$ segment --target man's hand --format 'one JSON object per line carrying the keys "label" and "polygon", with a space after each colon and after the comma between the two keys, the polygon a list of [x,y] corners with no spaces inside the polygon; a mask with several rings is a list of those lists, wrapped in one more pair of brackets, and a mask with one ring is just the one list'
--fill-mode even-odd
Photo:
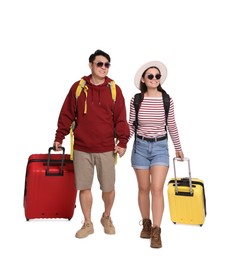
{"label": "man's hand", "polygon": [[53,146],[55,151],[60,151],[61,150],[60,146],[61,148],[61,144],[58,142],[54,142]]}
{"label": "man's hand", "polygon": [[118,153],[121,158],[125,153],[126,151],[126,148],[118,147],[120,146],[115,146],[115,148],[114,153]]}

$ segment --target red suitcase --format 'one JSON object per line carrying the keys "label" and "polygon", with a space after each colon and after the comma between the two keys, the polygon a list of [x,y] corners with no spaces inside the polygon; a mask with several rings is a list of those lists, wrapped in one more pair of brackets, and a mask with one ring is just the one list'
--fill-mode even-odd
{"label": "red suitcase", "polygon": [[55,148],[50,147],[47,154],[33,154],[29,156],[26,170],[24,196],[24,206],[25,216],[27,220],[37,218],[65,218],[70,220],[73,216],[74,212],[77,192],[75,185],[75,180],[73,162],[68,154],[65,154],[65,150],[62,146],[62,153],[50,153]]}

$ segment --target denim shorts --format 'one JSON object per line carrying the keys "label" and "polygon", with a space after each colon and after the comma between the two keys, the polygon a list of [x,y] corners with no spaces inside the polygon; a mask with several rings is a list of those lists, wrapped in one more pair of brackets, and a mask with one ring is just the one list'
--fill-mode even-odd
{"label": "denim shorts", "polygon": [[137,138],[135,139],[133,147],[131,157],[131,166],[136,169],[148,169],[153,166],[156,165],[165,166],[169,167],[169,156],[168,141],[167,139],[159,141],[153,142],[147,141]]}

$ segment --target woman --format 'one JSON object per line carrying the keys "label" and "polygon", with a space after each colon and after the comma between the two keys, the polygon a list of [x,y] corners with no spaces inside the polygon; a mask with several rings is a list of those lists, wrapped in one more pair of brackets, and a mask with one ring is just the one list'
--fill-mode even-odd
{"label": "woman", "polygon": [[[140,211],[142,218],[143,228],[140,234],[140,238],[151,238],[150,246],[154,248],[158,248],[162,247],[161,234],[161,224],[164,208],[164,202],[163,189],[169,167],[169,156],[165,112],[162,95],[166,93],[161,86],[165,81],[167,74],[167,69],[165,65],[158,61],[152,61],[143,65],[137,72],[135,76],[135,85],[140,90],[143,97],[140,106],[138,114],[138,126],[132,151],[131,159],[131,163],[136,174],[138,185],[138,202]],[[172,140],[176,153],[176,157],[183,159],[184,155],[182,150],[177,127],[175,120],[174,109],[174,103],[170,96],[169,112],[167,121],[168,125],[168,131]],[[134,97],[132,97],[130,105],[129,126],[130,124],[130,138],[135,134],[135,118]]]}

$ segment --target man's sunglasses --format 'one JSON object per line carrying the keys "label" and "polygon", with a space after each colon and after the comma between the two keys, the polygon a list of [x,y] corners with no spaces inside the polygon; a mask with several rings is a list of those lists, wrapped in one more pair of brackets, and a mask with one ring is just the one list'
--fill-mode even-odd
{"label": "man's sunglasses", "polygon": [[150,74],[146,76],[148,77],[147,78],[151,80],[154,78],[158,80],[161,78],[161,74],[155,74],[157,75]]}
{"label": "man's sunglasses", "polygon": [[97,67],[101,67],[105,66],[105,68],[109,68],[111,64],[108,62],[105,63],[101,62],[92,62],[95,63]]}

